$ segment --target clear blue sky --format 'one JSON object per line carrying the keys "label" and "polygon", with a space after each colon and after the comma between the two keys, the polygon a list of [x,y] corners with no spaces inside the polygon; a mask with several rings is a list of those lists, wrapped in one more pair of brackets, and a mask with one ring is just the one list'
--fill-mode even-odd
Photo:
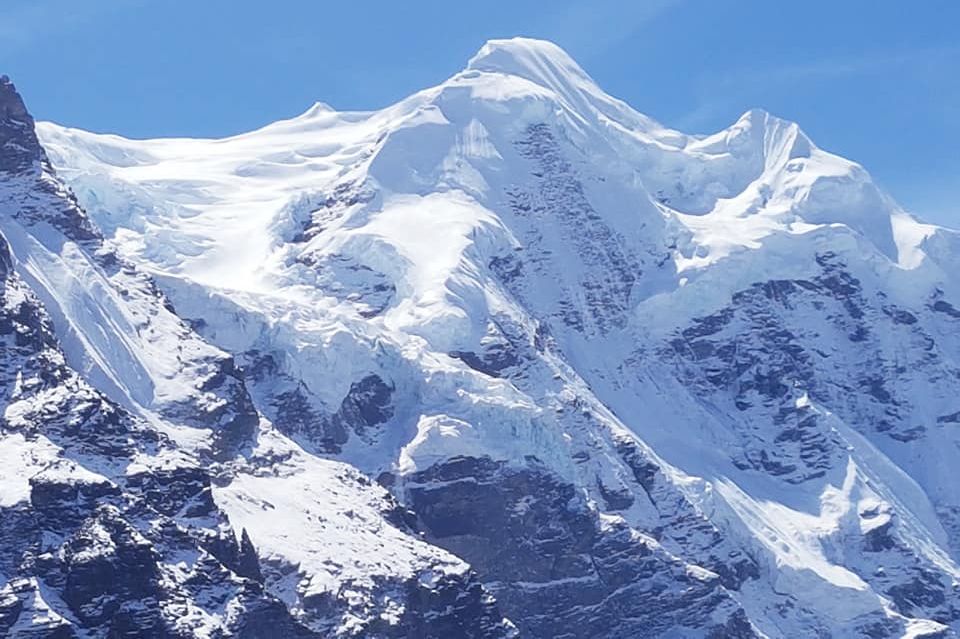
{"label": "clear blue sky", "polygon": [[609,92],[668,125],[690,132],[709,132],[728,125],[742,112],[755,105],[800,123],[820,146],[861,162],[905,205],[930,219],[960,227],[960,3],[956,0],[642,0],[433,2],[285,0],[1,0],[0,5],[0,72],[9,74],[20,87],[36,117],[88,129],[139,137],[175,135],[217,136],[244,131],[300,112],[319,99],[339,109],[380,108],[418,89],[436,84],[461,68],[486,39],[519,35],[547,38],[559,43]]}

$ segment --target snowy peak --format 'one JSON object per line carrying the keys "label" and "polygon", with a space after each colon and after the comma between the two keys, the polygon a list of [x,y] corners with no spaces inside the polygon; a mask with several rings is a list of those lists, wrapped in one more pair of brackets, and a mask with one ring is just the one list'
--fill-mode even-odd
{"label": "snowy peak", "polygon": [[[704,137],[668,130],[602,90],[567,54],[551,43],[521,38],[488,42],[459,74],[380,111],[342,114],[317,106],[302,116],[223,140],[128,140],[43,125],[38,130],[54,164],[122,257],[155,276],[157,292],[124,261],[111,268],[96,260],[102,243],[85,252],[42,246],[0,214],[16,269],[49,309],[67,360],[100,390],[114,388],[196,462],[217,461],[212,498],[262,558],[260,585],[320,636],[511,636],[512,628],[490,607],[463,626],[463,608],[492,599],[524,636],[763,637],[833,636],[839,639],[947,636],[960,628],[960,497],[955,489],[960,417],[960,292],[954,263],[927,259],[927,249],[956,254],[957,238],[914,223],[878,190],[862,167],[816,148],[795,124],[753,109],[723,131]],[[417,630],[402,613],[422,594],[414,584],[465,603],[451,611],[459,630]],[[225,456],[210,456],[202,443],[211,430],[240,435]],[[13,180],[27,199],[36,197],[30,178]],[[911,248],[911,269],[895,260]]]}
{"label": "snowy peak", "polygon": [[744,113],[733,126],[726,130],[725,137],[731,150],[736,150],[738,146],[752,147],[749,151],[761,153],[764,160],[765,168],[782,168],[789,160],[809,157],[814,147],[812,143],[796,123],[777,117],[762,109],[755,108]]}
{"label": "snowy peak", "polygon": [[[605,92],[562,48],[549,41],[518,37],[518,38],[489,40],[468,63],[466,70],[454,79],[468,77],[477,72],[522,79],[543,90],[558,101],[561,107],[567,110],[567,117],[581,123],[586,122],[604,127],[611,125],[654,138],[673,142],[682,137]],[[502,82],[505,87],[510,83]]]}
{"label": "snowy peak", "polygon": [[571,87],[589,85],[596,86],[594,82],[578,64],[561,48],[549,41],[518,37],[510,39],[496,39],[488,41],[468,63],[467,70],[506,74],[524,78],[542,86],[564,93]]}
{"label": "snowy peak", "polygon": [[[792,228],[808,230],[814,225],[844,224],[871,242],[883,254],[896,261],[897,253],[888,220],[893,211],[862,167],[818,149],[796,123],[775,116],[762,109],[750,109],[728,128],[706,137],[689,136],[666,128],[603,91],[567,53],[553,43],[526,37],[488,41],[453,82],[472,82],[471,72],[494,76],[501,91],[474,92],[474,100],[507,95],[516,102],[499,108],[510,111],[509,123],[518,131],[545,121],[572,145],[583,163],[602,166],[601,172],[633,175],[667,212],[700,216],[701,220],[678,219],[691,230],[698,246],[690,249],[701,256],[689,261],[681,255],[680,263],[705,265],[776,233],[790,233]],[[483,120],[494,137],[505,126],[489,116]],[[461,109],[443,109],[449,115],[465,111]],[[483,77],[475,81],[491,82]]]}

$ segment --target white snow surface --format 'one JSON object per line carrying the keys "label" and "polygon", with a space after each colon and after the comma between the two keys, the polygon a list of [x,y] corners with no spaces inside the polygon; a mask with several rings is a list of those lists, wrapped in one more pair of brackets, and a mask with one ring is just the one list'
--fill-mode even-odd
{"label": "white snow surface", "polygon": [[[39,122],[38,133],[58,172],[120,253],[153,275],[182,317],[203,320],[202,335],[223,352],[282,352],[281,372],[302,384],[317,405],[334,412],[355,381],[373,371],[395,386],[393,415],[376,438],[349,440],[336,462],[307,455],[277,433],[273,445],[299,451],[275,476],[243,471],[215,492],[216,500],[269,558],[298,568],[291,580],[275,586],[289,603],[348,579],[362,591],[364,573],[433,562],[464,571],[457,559],[394,530],[383,522],[367,488],[352,493],[349,464],[372,476],[385,471],[404,477],[458,455],[486,455],[515,464],[532,455],[602,505],[597,486],[635,486],[614,450],[622,437],[639,438],[671,474],[671,482],[723,530],[752,549],[774,586],[842,630],[858,616],[877,610],[897,616],[867,579],[867,568],[847,540],[874,530],[893,514],[917,556],[957,582],[960,574],[936,510],[960,505],[955,480],[960,438],[949,432],[909,445],[865,433],[865,424],[848,424],[798,394],[798,402],[830,423],[847,454],[821,478],[793,486],[732,463],[730,451],[740,445],[725,409],[689,399],[663,369],[639,365],[636,375],[623,376],[631,355],[729,304],[732,294],[762,280],[813,278],[816,252],[828,249],[850,262],[861,280],[884,290],[892,304],[920,309],[934,290],[959,298],[957,232],[918,221],[877,187],[862,167],[818,148],[796,125],[755,109],[715,135],[693,136],[666,128],[602,91],[572,59],[550,42],[517,39],[489,41],[454,77],[378,112],[337,112],[319,103],[295,118],[225,139],[132,140]],[[69,245],[43,250],[12,221],[2,229],[33,282],[56,294],[68,320],[91,328],[124,319],[115,334],[135,335],[134,320],[110,304],[111,289],[85,270]],[[569,299],[586,318],[584,329],[555,325],[556,350],[541,353],[522,384],[476,371],[450,353],[480,350],[495,337],[490,326],[508,323],[526,336]],[[113,338],[85,346],[104,360],[95,367],[142,407],[187,395],[162,352],[165,343],[144,339],[118,353]],[[551,182],[573,175],[597,217],[586,227],[518,212],[556,208]],[[620,295],[610,277],[618,255],[644,272],[615,308],[598,319],[576,289],[585,281],[598,282],[605,301]],[[520,290],[506,288],[490,267],[525,249],[535,273]],[[769,637],[797,636],[800,616],[779,621],[747,592],[742,601]],[[4,471],[18,454],[10,436],[0,457],[5,505],[24,499],[23,470]],[[538,164],[521,146],[542,123],[550,129],[560,162]],[[915,390],[929,420],[960,407],[916,381]],[[640,499],[622,516],[641,529],[656,522],[655,508]],[[601,224],[611,238],[594,255],[581,248]],[[918,636],[941,626],[930,620],[908,619],[905,632]],[[390,291],[381,309],[373,300],[370,281]],[[275,391],[266,382],[253,391],[258,402]],[[576,453],[590,450],[589,462],[574,463]]]}
{"label": "white snow surface", "polygon": [[214,498],[236,528],[246,530],[256,547],[261,563],[266,567],[267,587],[297,615],[309,621],[310,612],[302,609],[302,601],[322,595],[346,597],[351,609],[338,623],[337,632],[349,632],[354,626],[361,628],[371,600],[384,596],[377,592],[377,579],[385,575],[406,579],[418,576],[427,565],[434,574],[463,574],[469,567],[459,559],[396,528],[385,520],[383,514],[389,507],[387,493],[348,465],[301,454],[279,433],[268,428],[261,435],[256,453],[289,457],[288,461],[273,465],[268,469],[239,466],[229,484],[214,488]]}
{"label": "white snow surface", "polygon": [[0,507],[9,507],[29,500],[30,492],[29,480],[55,461],[57,448],[44,439],[39,442],[27,442],[21,434],[15,433],[0,439],[0,500]]}

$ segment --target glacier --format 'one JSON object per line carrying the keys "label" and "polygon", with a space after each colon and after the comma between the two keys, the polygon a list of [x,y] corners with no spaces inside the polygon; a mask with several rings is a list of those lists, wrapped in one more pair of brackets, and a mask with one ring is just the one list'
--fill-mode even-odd
{"label": "glacier", "polygon": [[0,631],[14,636],[313,637],[953,637],[960,629],[960,338],[960,233],[918,220],[883,191],[860,165],[819,149],[796,124],[753,109],[718,134],[696,136],[669,129],[605,93],[564,51],[547,41],[491,40],[454,76],[378,112],[338,112],[319,102],[300,116],[229,138],[133,140],[33,121],[9,80],[0,81],[0,208],[4,414],[0,426]]}

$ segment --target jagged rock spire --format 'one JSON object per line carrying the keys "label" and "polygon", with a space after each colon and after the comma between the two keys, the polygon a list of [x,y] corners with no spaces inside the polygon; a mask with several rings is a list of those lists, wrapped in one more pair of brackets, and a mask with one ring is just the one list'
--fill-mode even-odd
{"label": "jagged rock spire", "polygon": [[48,160],[35,132],[34,120],[28,111],[21,96],[8,76],[4,75],[0,77],[0,173],[20,174],[28,171],[39,163],[47,164]]}

